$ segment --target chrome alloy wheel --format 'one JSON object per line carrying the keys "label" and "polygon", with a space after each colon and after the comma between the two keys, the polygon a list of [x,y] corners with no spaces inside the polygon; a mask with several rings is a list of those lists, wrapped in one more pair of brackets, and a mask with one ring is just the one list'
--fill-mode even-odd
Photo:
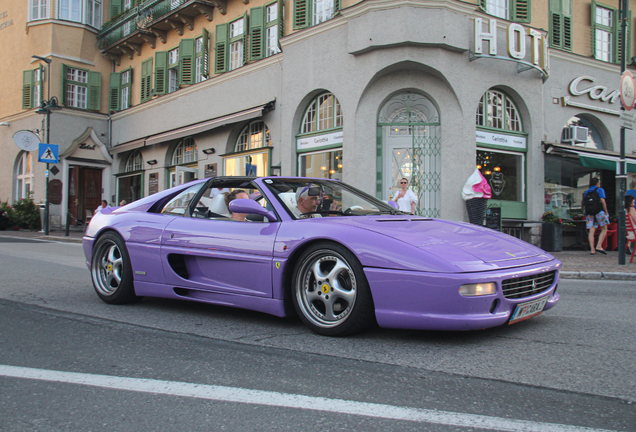
{"label": "chrome alloy wheel", "polygon": [[98,249],[94,251],[95,255],[92,268],[92,275],[95,287],[103,295],[109,296],[115,293],[121,285],[124,271],[124,262],[122,254],[117,244],[110,239],[100,244]]}
{"label": "chrome alloy wheel", "polygon": [[332,250],[320,249],[308,256],[304,261],[300,270],[296,288],[297,303],[305,317],[313,324],[319,327],[326,328],[336,327],[345,321],[353,309],[357,298],[357,284],[356,277],[352,268],[342,255]]}

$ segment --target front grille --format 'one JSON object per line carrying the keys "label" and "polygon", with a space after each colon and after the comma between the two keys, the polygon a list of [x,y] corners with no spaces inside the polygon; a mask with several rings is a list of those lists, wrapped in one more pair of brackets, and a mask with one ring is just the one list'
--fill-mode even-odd
{"label": "front grille", "polygon": [[502,282],[502,286],[504,297],[512,299],[527,297],[546,290],[550,288],[554,281],[556,271],[551,272],[505,280]]}

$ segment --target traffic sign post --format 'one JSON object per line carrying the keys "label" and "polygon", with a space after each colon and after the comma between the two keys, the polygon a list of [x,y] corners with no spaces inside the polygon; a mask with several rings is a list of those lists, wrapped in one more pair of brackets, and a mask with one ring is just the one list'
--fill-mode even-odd
{"label": "traffic sign post", "polygon": [[[636,101],[636,85],[634,77],[630,71],[626,70],[626,53],[628,17],[632,14],[629,10],[629,0],[619,0],[620,35],[621,49],[620,55],[621,65],[620,98],[622,106],[621,111],[620,144],[620,154],[619,167],[616,178],[619,180],[619,188],[621,201],[625,195],[627,179],[625,153],[625,130],[630,122],[628,121],[632,110]],[[625,265],[626,261],[625,257],[626,237],[626,211],[623,204],[619,205],[618,220],[618,265]]]}

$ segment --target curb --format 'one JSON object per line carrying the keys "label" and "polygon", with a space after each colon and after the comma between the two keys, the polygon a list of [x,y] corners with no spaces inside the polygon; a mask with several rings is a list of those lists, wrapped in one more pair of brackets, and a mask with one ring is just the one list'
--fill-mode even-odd
{"label": "curb", "polygon": [[576,271],[561,271],[559,276],[563,279],[571,279],[594,280],[615,280],[632,281],[636,281],[636,273],[616,272],[598,272]]}

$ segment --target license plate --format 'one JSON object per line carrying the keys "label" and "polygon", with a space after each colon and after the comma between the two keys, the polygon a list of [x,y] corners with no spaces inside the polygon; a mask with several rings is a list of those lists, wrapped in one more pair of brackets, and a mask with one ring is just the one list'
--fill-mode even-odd
{"label": "license plate", "polygon": [[537,315],[541,314],[547,301],[549,297],[546,296],[539,299],[524,303],[518,304],[515,309],[510,319],[509,324],[513,324],[520,321],[530,318]]}

